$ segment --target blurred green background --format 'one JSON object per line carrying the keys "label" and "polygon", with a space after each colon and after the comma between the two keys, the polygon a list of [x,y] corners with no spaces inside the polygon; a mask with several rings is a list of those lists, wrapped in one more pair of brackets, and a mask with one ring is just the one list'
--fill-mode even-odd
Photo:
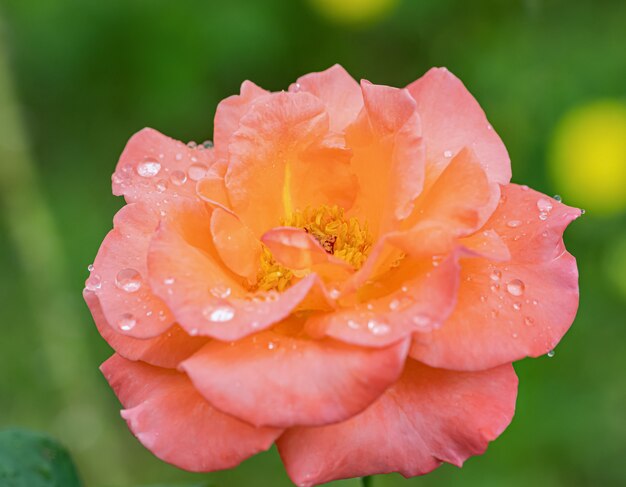
{"label": "blurred green background", "polygon": [[[284,89],[298,76],[340,62],[354,77],[402,87],[434,66],[446,66],[460,77],[477,98],[511,153],[514,180],[549,194],[560,193],[566,203],[585,207],[588,213],[565,233],[568,248],[578,259],[581,278],[581,302],[577,319],[553,356],[516,363],[520,381],[518,411],[509,429],[480,457],[470,459],[462,470],[448,465],[425,477],[407,480],[395,475],[375,477],[374,486],[598,486],[626,485],[626,130],[626,3],[622,0],[474,0],[346,0],[339,9],[329,0],[230,0],[226,2],[177,0],[0,0],[0,427],[14,425],[50,432],[71,450],[87,487],[118,487],[207,480],[218,486],[291,485],[274,450],[256,457],[230,471],[201,476],[182,472],[157,460],[134,439],[117,413],[120,406],[97,369],[111,351],[98,334],[81,296],[87,269],[123,200],[111,196],[110,175],[128,137],[147,125],[183,141],[211,139],[214,110],[220,99],[236,92],[245,78],[272,90]],[[356,485],[355,480],[333,485]]]}

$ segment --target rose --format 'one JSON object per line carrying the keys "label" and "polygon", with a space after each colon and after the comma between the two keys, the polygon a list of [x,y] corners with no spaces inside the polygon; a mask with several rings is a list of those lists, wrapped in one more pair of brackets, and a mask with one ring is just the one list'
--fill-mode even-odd
{"label": "rose", "polygon": [[84,294],[100,332],[116,352],[101,368],[125,408],[121,413],[138,439],[158,457],[187,470],[208,471],[229,468],[276,443],[291,479],[304,487],[340,478],[396,471],[408,477],[427,473],[443,462],[461,465],[469,456],[482,453],[512,420],[518,382],[510,362],[551,351],[572,323],[578,303],[577,267],[562,243],[562,232],[581,212],[523,186],[510,184],[510,162],[505,148],[478,105],[459,80],[444,69],[434,69],[405,89],[355,82],[340,66],[302,77],[286,92],[270,93],[246,81],[239,94],[220,102],[215,117],[214,145],[182,144],[147,128],[131,138],[113,175],[113,192],[127,199],[97,255]]}

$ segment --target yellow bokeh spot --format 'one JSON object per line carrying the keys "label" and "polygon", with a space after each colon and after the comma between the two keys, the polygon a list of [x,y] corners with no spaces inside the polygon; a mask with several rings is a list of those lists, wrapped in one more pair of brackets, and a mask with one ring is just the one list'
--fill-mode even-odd
{"label": "yellow bokeh spot", "polygon": [[582,207],[596,214],[613,214],[626,209],[626,104],[616,100],[602,100],[578,107],[566,114],[557,126],[549,156],[550,171],[558,190],[567,200],[569,204]]}
{"label": "yellow bokeh spot", "polygon": [[379,20],[392,11],[392,10],[399,2],[399,0],[309,0],[313,7],[322,15],[338,23],[351,24],[361,24],[370,23]]}

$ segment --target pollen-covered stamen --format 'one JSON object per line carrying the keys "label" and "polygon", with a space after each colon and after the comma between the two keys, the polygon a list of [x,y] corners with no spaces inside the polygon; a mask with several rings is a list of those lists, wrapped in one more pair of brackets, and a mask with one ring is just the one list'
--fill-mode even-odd
{"label": "pollen-covered stamen", "polygon": [[276,262],[272,255],[271,251],[267,247],[263,246],[261,257],[259,277],[256,286],[257,290],[267,291],[274,290],[283,291],[290,283],[294,273],[289,269]]}
{"label": "pollen-covered stamen", "polygon": [[[361,268],[371,250],[372,240],[366,225],[362,226],[356,218],[346,218],[343,209],[337,206],[328,206],[324,205],[317,208],[309,208],[293,211],[281,221],[282,225],[301,228],[314,237],[326,252],[350,264],[355,270]],[[282,291],[292,283],[293,279],[307,274],[309,270],[293,270],[277,262],[268,248],[264,246],[260,261],[260,273],[254,290],[268,291],[273,290]]]}
{"label": "pollen-covered stamen", "polygon": [[355,217],[346,218],[343,209],[337,206],[323,205],[317,208],[307,208],[293,212],[281,222],[285,225],[302,228],[313,236],[328,253],[352,265],[355,269],[359,269],[365,261],[371,249],[372,239],[366,224],[362,226]]}

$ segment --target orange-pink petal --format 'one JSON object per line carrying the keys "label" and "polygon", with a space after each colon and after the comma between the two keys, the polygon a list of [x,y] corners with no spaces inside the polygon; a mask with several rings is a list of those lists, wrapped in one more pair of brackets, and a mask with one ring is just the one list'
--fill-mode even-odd
{"label": "orange-pink petal", "polygon": [[485,169],[490,181],[506,185],[511,179],[510,159],[503,143],[490,124],[480,106],[461,81],[445,68],[433,68],[418,80],[409,85],[407,89],[416,102],[418,111],[422,120],[427,163],[432,177],[436,177],[449,163],[451,157],[455,155],[464,147],[471,148],[476,154],[478,159]]}
{"label": "orange-pink petal", "polygon": [[170,138],[151,128],[145,128],[131,137],[122,154],[112,177],[114,195],[123,195],[128,203],[135,202],[145,202],[157,209],[166,209],[169,200],[180,197],[195,197],[195,184],[214,162],[213,149],[191,148],[179,141]]}
{"label": "orange-pink petal", "polygon": [[150,288],[147,264],[148,247],[159,222],[158,217],[150,207],[142,203],[135,203],[124,206],[114,217],[114,227],[105,238],[94,261],[91,275],[86,284],[87,289],[93,291],[98,298],[107,321],[119,333],[138,338],[149,338],[159,335],[172,326],[175,320],[166,305]]}
{"label": "orange-pink petal", "polygon": [[[344,420],[364,410],[400,376],[408,349],[406,340],[386,348],[368,349],[350,346],[331,340],[314,340],[297,332],[298,323],[294,319],[292,323],[283,323],[275,330],[268,330],[229,344],[216,341],[211,342],[182,364],[182,368],[190,377],[196,388],[217,408],[257,426],[266,425],[283,427],[297,425],[320,425]],[[283,332],[284,327],[292,327],[288,332]]]}
{"label": "orange-pink petal", "polygon": [[479,370],[514,361],[527,356],[535,357],[547,353],[555,347],[573,322],[578,305],[578,274],[575,260],[564,248],[562,234],[567,225],[580,215],[580,210],[563,205],[555,200],[530,189],[512,184],[502,187],[502,202],[485,227],[498,233],[509,248],[511,259],[503,262],[481,258],[462,260],[462,273],[457,305],[454,312],[439,330],[435,330],[430,336],[415,336],[411,356],[432,366],[461,370]]}
{"label": "orange-pink petal", "polygon": [[114,355],[100,367],[103,373],[124,407],[122,414],[130,429],[142,444],[162,460],[189,471],[206,472],[231,468],[254,454],[267,450],[281,433],[279,428],[257,428],[216,410],[198,393],[185,375],[170,369],[164,369],[141,363],[127,360],[118,355]]}
{"label": "orange-pink petal", "polygon": [[509,424],[514,414],[517,391],[517,378],[511,364],[480,372],[458,372],[433,369],[409,359],[401,379],[364,412],[344,422],[320,427],[296,427],[287,430],[277,441],[279,451],[291,480],[300,487],[308,487],[339,479],[394,472],[410,477],[426,474],[445,462],[460,466],[471,456],[481,454],[486,450],[488,443],[498,437]]}
{"label": "orange-pink petal", "polygon": [[291,85],[290,90],[294,92],[302,91],[313,94],[323,102],[330,119],[329,131],[340,133],[356,118],[363,106],[363,99],[359,85],[342,66],[336,64],[324,71],[311,73],[298,78],[297,82]]}
{"label": "orange-pink petal", "polygon": [[205,337],[191,337],[183,330],[179,326],[175,325],[162,334],[153,338],[141,339],[135,338],[116,332],[108,323],[102,312],[98,298],[92,291],[84,290],[83,295],[90,310],[98,330],[107,343],[121,356],[130,360],[140,360],[154,366],[169,368],[177,368],[181,362],[195,353],[208,341]]}

